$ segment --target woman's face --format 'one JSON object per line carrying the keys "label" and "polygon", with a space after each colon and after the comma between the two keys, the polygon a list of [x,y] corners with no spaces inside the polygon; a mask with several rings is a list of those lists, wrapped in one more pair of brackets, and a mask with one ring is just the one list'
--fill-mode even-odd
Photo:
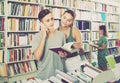
{"label": "woman's face", "polygon": [[101,37],[103,34],[103,30],[100,30],[99,28],[99,33]]}
{"label": "woman's face", "polygon": [[41,20],[45,27],[50,29],[54,27],[54,19],[52,13],[47,14],[45,17],[41,18],[43,19]]}
{"label": "woman's face", "polygon": [[73,23],[74,19],[71,14],[70,14],[66,12],[66,13],[63,14],[61,20],[61,26],[64,27],[70,27]]}

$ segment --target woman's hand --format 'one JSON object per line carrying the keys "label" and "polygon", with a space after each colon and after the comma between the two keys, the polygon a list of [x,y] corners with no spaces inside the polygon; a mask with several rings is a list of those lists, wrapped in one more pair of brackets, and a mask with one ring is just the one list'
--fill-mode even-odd
{"label": "woman's hand", "polygon": [[42,35],[42,36],[46,38],[49,31],[44,25],[44,24],[40,22],[40,28]]}
{"label": "woman's hand", "polygon": [[74,48],[78,49],[82,47],[82,46],[81,42],[75,42],[73,45]]}
{"label": "woman's hand", "polygon": [[68,55],[67,54],[66,52],[58,51],[58,52],[60,56],[60,57],[64,58]]}

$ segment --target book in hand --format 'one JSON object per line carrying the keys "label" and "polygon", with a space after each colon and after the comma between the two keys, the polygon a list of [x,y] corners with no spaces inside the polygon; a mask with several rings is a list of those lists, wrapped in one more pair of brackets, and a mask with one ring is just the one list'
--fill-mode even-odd
{"label": "book in hand", "polygon": [[89,43],[90,46],[98,48],[99,46],[95,44],[91,43]]}
{"label": "book in hand", "polygon": [[73,42],[69,42],[71,43],[67,43],[62,46],[54,47],[53,47],[49,49],[58,54],[60,54],[57,52],[62,51],[63,53],[67,53],[67,55],[68,59],[69,57],[76,56],[78,53],[79,49],[76,49],[71,46],[75,43]]}

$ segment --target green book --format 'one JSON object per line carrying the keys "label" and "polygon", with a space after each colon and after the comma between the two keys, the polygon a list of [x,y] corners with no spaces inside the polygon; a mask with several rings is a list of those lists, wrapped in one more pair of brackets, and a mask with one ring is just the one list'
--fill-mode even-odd
{"label": "green book", "polygon": [[115,68],[115,65],[116,63],[113,55],[108,55],[110,56],[106,56],[106,61],[107,59],[108,64],[111,69]]}

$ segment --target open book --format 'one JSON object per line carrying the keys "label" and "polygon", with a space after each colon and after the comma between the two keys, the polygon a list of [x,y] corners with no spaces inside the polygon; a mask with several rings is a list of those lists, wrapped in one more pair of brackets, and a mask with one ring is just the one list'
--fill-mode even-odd
{"label": "open book", "polygon": [[60,54],[57,52],[62,51],[64,54],[64,52],[67,53],[67,57],[69,57],[76,56],[78,53],[79,49],[72,48],[72,45],[76,42],[69,42],[71,43],[67,43],[62,46],[54,47],[50,48],[51,51],[52,49],[52,51],[57,53]]}
{"label": "open book", "polygon": [[98,45],[91,43],[89,43],[89,45],[97,48],[100,47]]}

